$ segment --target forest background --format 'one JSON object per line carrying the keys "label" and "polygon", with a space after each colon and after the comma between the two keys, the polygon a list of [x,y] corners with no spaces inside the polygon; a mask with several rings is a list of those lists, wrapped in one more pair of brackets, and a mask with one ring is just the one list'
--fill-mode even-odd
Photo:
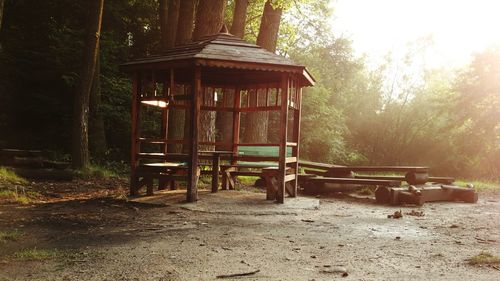
{"label": "forest background", "polygon": [[[356,56],[350,40],[334,35],[329,19],[336,6],[327,0],[249,0],[245,1],[229,0],[224,2],[223,21],[230,29],[235,22],[233,15],[237,1],[247,3],[243,38],[251,42],[257,42],[266,3],[279,13],[279,33],[276,44],[276,52],[306,66],[318,82],[315,86],[304,90],[301,141],[301,158],[321,162],[341,164],[394,165],[429,165],[434,174],[495,181],[500,181],[500,46],[495,46],[475,55],[466,67],[430,69],[422,67],[422,55],[432,42],[424,38],[409,44],[405,58],[394,60],[389,52],[386,60],[376,67],[368,66],[365,57]],[[83,63],[86,30],[92,1],[52,0],[0,0],[0,148],[48,149],[58,159],[70,159],[73,124],[73,103]],[[119,65],[128,60],[160,52],[166,46],[162,39],[162,8],[177,1],[151,0],[105,0],[97,68],[90,98],[89,140],[92,163],[116,168],[125,167],[129,158],[131,85],[128,76],[119,70]],[[159,130],[157,122],[145,122],[146,130]],[[198,0],[181,0],[191,2],[199,8]]]}

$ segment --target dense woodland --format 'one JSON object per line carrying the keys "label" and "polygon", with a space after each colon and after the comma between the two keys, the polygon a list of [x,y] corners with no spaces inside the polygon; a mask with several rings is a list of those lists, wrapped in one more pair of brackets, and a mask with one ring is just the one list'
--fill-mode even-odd
{"label": "dense woodland", "polygon": [[[149,55],[217,31],[222,20],[232,33],[307,66],[317,81],[316,86],[305,90],[302,118],[302,133],[301,158],[321,162],[344,164],[428,165],[437,173],[472,179],[500,180],[500,47],[496,46],[474,56],[468,66],[458,69],[427,69],[422,62],[426,49],[432,43],[427,40],[417,40],[408,46],[407,53],[402,59],[395,59],[389,52],[385,62],[376,67],[369,65],[363,57],[355,56],[351,41],[335,36],[328,20],[335,7],[329,0],[198,0],[106,0],[84,1],[62,0],[0,0],[0,148],[28,148],[48,150],[58,159],[70,159],[76,120],[79,115],[75,110],[82,102],[79,97],[85,97],[85,84],[91,84],[88,103],[90,108],[88,129],[91,160],[94,164],[111,165],[128,162],[130,142],[130,81],[118,66],[128,60]],[[254,116],[243,123],[245,139],[256,138],[265,139],[273,128],[273,116]],[[94,29],[98,27],[99,5],[104,2],[100,38],[96,43]],[[93,54],[89,45],[93,38],[99,49]],[[96,65],[94,72],[85,67],[93,59]],[[224,122],[208,115],[209,122]],[[153,131],[157,123],[145,122]]]}

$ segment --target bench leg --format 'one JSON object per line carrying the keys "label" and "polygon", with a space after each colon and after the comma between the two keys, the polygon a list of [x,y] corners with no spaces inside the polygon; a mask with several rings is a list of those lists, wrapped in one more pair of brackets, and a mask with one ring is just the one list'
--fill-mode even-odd
{"label": "bench leg", "polygon": [[293,180],[292,182],[287,182],[285,185],[285,189],[287,194],[291,197],[296,197],[297,191],[295,187]]}
{"label": "bench leg", "polygon": [[266,182],[266,200],[275,200],[277,197],[277,186],[278,182],[274,174],[266,172],[267,173],[263,173],[263,176]]}
{"label": "bench leg", "polygon": [[131,176],[130,189],[130,195],[132,196],[136,196],[138,195],[139,185],[139,179],[136,175],[132,175],[134,176]]}
{"label": "bench leg", "polygon": [[236,169],[234,168],[228,168],[223,170],[222,173],[222,184],[221,189],[224,190],[230,189],[234,189],[234,180],[232,179],[231,172],[236,171]]}
{"label": "bench leg", "polygon": [[146,194],[149,196],[153,195],[154,191],[153,181],[153,177],[150,175],[148,175],[146,179],[146,182],[147,190]]}

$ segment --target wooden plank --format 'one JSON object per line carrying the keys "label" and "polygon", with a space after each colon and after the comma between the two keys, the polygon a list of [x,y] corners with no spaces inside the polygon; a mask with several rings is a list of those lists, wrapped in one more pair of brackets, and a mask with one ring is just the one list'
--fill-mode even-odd
{"label": "wooden plank", "polygon": [[285,161],[286,163],[287,164],[292,163],[296,163],[297,161],[297,157],[286,157]]}
{"label": "wooden plank", "polygon": [[[293,192],[296,197],[299,184],[298,178],[299,168],[299,156],[300,148],[299,150],[300,136],[301,110],[301,98],[302,90],[303,89],[299,88],[295,91],[297,96],[296,97],[297,109],[293,111],[294,116],[293,121],[293,142],[287,142],[287,146],[292,146],[292,157],[296,157],[297,161],[293,164],[295,175],[295,180],[292,184]],[[297,82],[295,87],[301,87]]]}
{"label": "wooden plank", "polygon": [[277,174],[277,181],[278,179],[276,199],[278,203],[284,203],[285,189],[286,181],[285,183],[286,169],[286,148],[287,138],[288,116],[288,109],[289,87],[289,74],[282,74],[281,81],[281,98],[280,123],[279,138],[280,142],[279,151],[279,170]]}
{"label": "wooden plank", "polygon": [[342,178],[322,177],[314,177],[307,179],[308,182],[319,183],[329,183],[346,184],[369,185],[392,186],[399,186],[401,185],[401,181],[393,180],[376,180],[364,179],[346,178]]}
{"label": "wooden plank", "polygon": [[281,106],[268,106],[264,107],[248,107],[242,108],[238,111],[243,112],[253,112],[270,111],[277,111],[281,109]]}
{"label": "wooden plank", "polygon": [[[403,176],[383,176],[363,175],[355,175],[355,178],[364,179],[388,180],[391,180],[406,181],[405,177]],[[456,179],[452,177],[429,177],[427,182],[432,182],[448,184],[453,183]]]}
{"label": "wooden plank", "polygon": [[376,172],[382,171],[405,172],[426,172],[428,171],[428,167],[409,166],[347,166],[343,167],[333,167],[329,170],[342,172],[357,171],[367,171]]}
{"label": "wooden plank", "polygon": [[336,167],[340,167],[342,166],[337,166],[335,165],[317,162],[308,161],[304,160],[299,160],[298,162],[300,167],[304,167],[316,169],[325,170]]}
{"label": "wooden plank", "polygon": [[279,145],[279,143],[241,143],[236,145],[241,146],[262,146],[260,147],[274,146],[278,147]]}
{"label": "wooden plank", "polygon": [[241,161],[258,162],[265,162],[269,161],[271,162],[275,161],[276,162],[280,161],[280,158],[278,157],[264,156],[246,156],[242,155],[244,156],[236,156],[232,157],[237,161]]}
{"label": "wooden plank", "polygon": [[132,84],[131,119],[131,162],[130,195],[133,196],[137,195],[137,178],[136,174],[137,162],[137,155],[140,150],[139,143],[137,140],[139,135],[139,120],[140,108],[139,104],[138,97],[140,90],[140,74],[134,71]]}
{"label": "wooden plank", "polygon": [[136,158],[139,159],[163,160],[180,161],[189,161],[189,156],[188,154],[178,153],[166,153],[168,154],[162,153],[138,153]]}
{"label": "wooden plank", "polygon": [[188,172],[188,176],[187,193],[186,197],[187,202],[193,202],[197,201],[198,197],[197,191],[198,173],[198,129],[200,125],[200,117],[201,97],[202,93],[201,78],[201,67],[195,67],[194,74],[193,97],[191,109],[191,114],[190,141],[190,160]]}
{"label": "wooden plank", "polygon": [[286,175],[284,179],[285,183],[286,182],[292,181],[296,179],[296,175],[294,174],[288,174],[290,175]]}
{"label": "wooden plank", "polygon": [[[232,138],[232,147],[233,155],[237,155],[238,151],[238,147],[240,130],[240,120],[241,114],[239,110],[241,105],[241,90],[239,86],[235,89],[234,103],[233,106],[235,110],[234,109],[233,116]],[[236,164],[236,160],[232,159],[232,164]]]}

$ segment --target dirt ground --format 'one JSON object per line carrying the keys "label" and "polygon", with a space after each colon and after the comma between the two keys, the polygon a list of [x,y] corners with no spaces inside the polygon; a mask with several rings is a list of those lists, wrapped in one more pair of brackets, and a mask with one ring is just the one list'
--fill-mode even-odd
{"label": "dirt ground", "polygon": [[[484,251],[500,257],[500,194],[481,194],[478,204],[452,203],[427,203],[422,207],[397,207],[376,205],[373,198],[347,195],[289,198],[284,206],[265,201],[265,194],[247,191],[220,191],[214,195],[202,190],[199,202],[192,204],[181,203],[185,195],[182,191],[166,192],[152,198],[142,198],[135,202],[122,199],[127,187],[126,182],[114,181],[85,182],[80,180],[69,183],[31,183],[30,188],[44,195],[38,202],[25,205],[0,202],[0,231],[18,230],[22,235],[13,241],[0,242],[0,280],[216,280],[221,275],[256,272],[251,275],[233,278],[244,280],[459,280],[500,280],[500,269],[496,266],[470,266],[466,260]],[[56,253],[53,257],[31,260],[15,255],[24,249],[47,250]],[[391,220],[387,216],[401,209],[404,218]],[[424,216],[408,215],[413,210],[423,212]]]}

